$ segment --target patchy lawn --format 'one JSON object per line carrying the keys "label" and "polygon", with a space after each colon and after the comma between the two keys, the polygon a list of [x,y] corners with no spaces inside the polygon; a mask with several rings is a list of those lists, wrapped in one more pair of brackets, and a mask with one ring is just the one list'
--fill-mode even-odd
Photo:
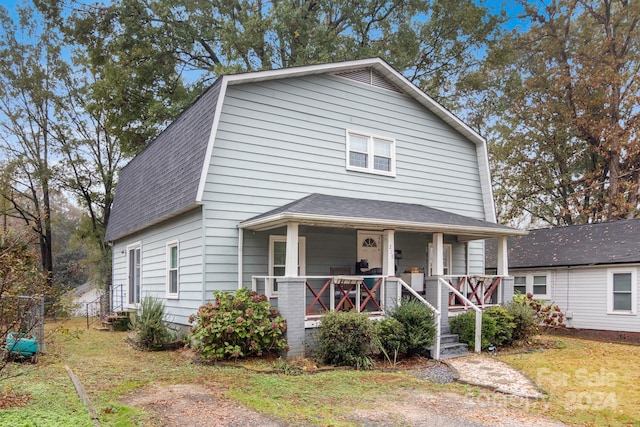
{"label": "patchy lawn", "polygon": [[[237,426],[230,417],[240,418],[238,422],[252,421],[254,425],[325,425],[340,426],[365,425],[432,425],[451,420],[487,425],[499,425],[517,422],[521,425],[550,425],[539,413],[561,421],[584,425],[640,425],[639,400],[640,347],[607,344],[561,337],[543,337],[552,348],[556,340],[562,343],[551,349],[505,355],[500,359],[519,367],[551,394],[549,401],[535,402],[511,398],[474,387],[457,384],[440,385],[418,379],[407,371],[399,372],[337,370],[296,376],[297,370],[279,360],[244,362],[246,368],[201,365],[192,363],[192,354],[185,350],[170,352],[143,352],[132,349],[125,341],[128,332],[103,332],[85,329],[82,318],[62,323],[48,324],[47,353],[35,364],[11,364],[11,378],[0,381],[0,396],[15,399],[10,408],[0,408],[0,425],[32,425],[36,419],[39,426],[72,425],[76,427],[93,426],[93,421],[77,395],[65,369],[68,365],[81,381],[104,426],[183,425],[190,413],[201,419],[206,415],[217,421],[207,425]],[[254,369],[277,368],[281,373],[255,373]],[[183,395],[182,407],[176,407],[174,400]]]}
{"label": "patchy lawn", "polygon": [[533,347],[525,352],[516,350],[500,356],[500,359],[518,368],[531,378],[549,394],[549,398],[545,405],[536,407],[535,410],[568,423],[583,425],[627,425],[640,426],[640,346],[636,345],[610,343],[573,338],[564,336],[546,335],[540,337],[540,348]]}

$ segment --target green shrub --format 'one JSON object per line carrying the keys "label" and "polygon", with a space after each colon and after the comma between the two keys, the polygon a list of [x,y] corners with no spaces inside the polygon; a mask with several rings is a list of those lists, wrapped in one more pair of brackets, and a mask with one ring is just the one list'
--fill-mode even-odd
{"label": "green shrub", "polygon": [[404,338],[401,346],[408,356],[419,355],[428,356],[429,348],[433,343],[436,335],[436,327],[433,314],[430,308],[414,298],[404,298],[390,311],[389,316],[400,322],[404,328]]}
{"label": "green shrub", "polygon": [[266,353],[277,353],[288,348],[285,335],[286,329],[286,320],[280,316],[279,311],[271,306],[266,296],[258,294],[243,288],[233,292],[226,292],[218,291],[214,292],[215,302],[202,305],[196,314],[190,316],[189,323],[196,323],[192,328],[192,335],[195,350],[199,352],[203,358],[208,359],[242,358],[252,356],[260,356]]}
{"label": "green shrub", "polygon": [[175,338],[169,330],[165,321],[164,303],[156,298],[149,296],[145,296],[142,300],[139,308],[131,319],[131,328],[134,332],[134,343],[138,346],[150,350],[155,350],[163,348],[163,344]]}
{"label": "green shrub", "polygon": [[[449,319],[449,322],[452,333],[459,335],[461,341],[467,343],[471,348],[475,348],[475,326],[476,312],[472,309]],[[482,312],[481,348],[486,349],[494,341],[496,330],[496,320],[486,313]]]}
{"label": "green shrub", "polygon": [[375,336],[375,329],[373,323],[369,318],[368,313],[364,313],[336,311],[326,313],[323,317],[318,332],[318,337],[316,351],[316,356],[322,363],[339,366],[351,366],[361,369],[373,368],[373,361],[370,356],[371,350],[371,343]]}
{"label": "green shrub", "polygon": [[512,342],[525,342],[538,333],[538,323],[535,311],[529,306],[514,300],[506,305],[506,309],[513,318],[514,326],[512,337]]}
{"label": "green shrub", "polygon": [[492,343],[498,346],[511,344],[513,340],[513,332],[516,325],[512,316],[504,306],[495,306],[487,309],[484,313],[495,320],[496,325],[494,337]]}
{"label": "green shrub", "polygon": [[405,328],[396,318],[388,317],[375,323],[375,333],[376,341],[382,352],[390,361],[393,355],[393,361],[397,359],[398,354],[405,351],[404,345],[405,341]]}

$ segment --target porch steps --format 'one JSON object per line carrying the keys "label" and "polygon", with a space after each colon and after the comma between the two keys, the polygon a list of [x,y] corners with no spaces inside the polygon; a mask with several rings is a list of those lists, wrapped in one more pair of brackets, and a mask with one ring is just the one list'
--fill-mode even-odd
{"label": "porch steps", "polygon": [[[468,350],[468,345],[465,343],[460,343],[458,334],[445,333],[441,334],[440,349],[440,359],[448,359],[458,357],[468,356],[470,354]],[[430,351],[432,355],[435,349],[431,347]]]}
{"label": "porch steps", "polygon": [[131,312],[127,311],[118,311],[106,314],[102,319],[101,326],[96,325],[94,329],[107,331],[124,330],[128,329],[128,325]]}

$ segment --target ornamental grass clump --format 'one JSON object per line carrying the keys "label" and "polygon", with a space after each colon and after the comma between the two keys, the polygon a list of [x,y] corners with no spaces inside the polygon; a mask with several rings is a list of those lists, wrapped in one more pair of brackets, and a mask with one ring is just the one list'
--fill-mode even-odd
{"label": "ornamental grass clump", "polygon": [[196,314],[190,315],[189,322],[195,324],[192,328],[192,345],[195,351],[199,352],[203,359],[236,359],[263,355],[269,353],[277,353],[288,350],[286,338],[286,320],[280,316],[279,311],[271,306],[266,296],[244,288],[233,292],[214,291],[215,302],[202,305]]}
{"label": "ornamental grass clump", "polygon": [[150,296],[146,296],[142,300],[139,308],[131,319],[131,328],[134,332],[132,340],[137,347],[147,350],[159,350],[164,348],[165,344],[175,339],[175,334],[169,328],[165,319],[165,308],[164,303],[160,300]]}

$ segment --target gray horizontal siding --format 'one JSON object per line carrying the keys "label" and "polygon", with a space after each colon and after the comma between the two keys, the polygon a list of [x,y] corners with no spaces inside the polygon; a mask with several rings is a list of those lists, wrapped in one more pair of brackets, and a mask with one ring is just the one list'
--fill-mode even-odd
{"label": "gray horizontal siding", "polygon": [[[202,302],[202,252],[202,222],[200,210],[194,210],[144,231],[118,241],[114,248],[114,255],[113,272],[115,285],[124,284],[124,299],[128,302],[128,280],[126,247],[137,242],[141,243],[142,270],[141,274],[142,296],[150,295],[164,301],[167,313],[171,313],[171,322],[187,325],[189,315],[195,313]],[[167,242],[179,241],[179,299],[166,299],[167,284],[166,272]]]}
{"label": "gray horizontal siding", "polygon": [[[331,76],[309,76],[299,78],[240,85],[228,87],[216,136],[203,199],[206,222],[207,273],[206,278],[208,293],[214,289],[235,289],[237,285],[237,224],[241,221],[312,193],[403,202],[417,203],[481,219],[485,218],[475,146],[410,97]],[[347,129],[396,139],[396,178],[345,170],[345,133]]]}

